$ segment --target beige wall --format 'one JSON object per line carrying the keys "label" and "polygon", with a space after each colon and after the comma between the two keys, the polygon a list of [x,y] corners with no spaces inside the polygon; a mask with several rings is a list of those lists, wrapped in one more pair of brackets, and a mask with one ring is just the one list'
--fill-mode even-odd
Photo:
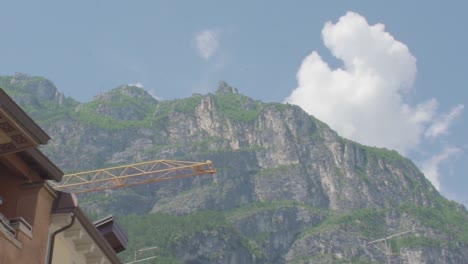
{"label": "beige wall", "polygon": [[72,264],[87,263],[83,256],[77,253],[74,247],[73,242],[69,239],[64,238],[63,232],[57,236],[55,240],[54,251],[52,260],[52,264]]}
{"label": "beige wall", "polygon": [[[70,264],[93,263],[111,264],[110,260],[105,256],[103,252],[83,226],[83,224],[77,215],[75,219],[74,224],[56,235],[55,239],[52,260],[52,264]],[[61,213],[59,214],[54,214],[52,218],[52,224],[50,230],[51,233],[68,225],[71,221],[71,213]]]}

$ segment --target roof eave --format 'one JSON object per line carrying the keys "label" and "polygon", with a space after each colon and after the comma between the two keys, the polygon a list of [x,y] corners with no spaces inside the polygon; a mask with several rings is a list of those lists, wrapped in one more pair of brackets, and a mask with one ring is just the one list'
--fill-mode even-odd
{"label": "roof eave", "polygon": [[35,165],[41,178],[48,180],[53,180],[59,182],[61,181],[64,174],[46,155],[36,148],[31,148],[18,153],[22,158],[30,162]]}
{"label": "roof eave", "polygon": [[26,130],[29,135],[33,137],[38,145],[42,145],[46,144],[50,139],[49,135],[22,110],[14,101],[4,90],[0,88],[0,109],[9,115],[9,118],[11,118],[18,123],[22,125],[22,128]]}

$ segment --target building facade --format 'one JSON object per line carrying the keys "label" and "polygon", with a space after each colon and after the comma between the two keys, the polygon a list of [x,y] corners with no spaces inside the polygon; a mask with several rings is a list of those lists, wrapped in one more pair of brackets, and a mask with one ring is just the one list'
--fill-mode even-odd
{"label": "building facade", "polygon": [[63,175],[62,171],[39,150],[37,146],[45,144],[50,140],[49,136],[0,88],[0,264],[21,263],[29,264],[42,263],[61,263],[121,263],[116,254],[126,245],[126,234],[121,232],[118,239],[121,244],[113,247],[80,209],[75,195],[56,191],[46,182],[49,180],[60,181]]}

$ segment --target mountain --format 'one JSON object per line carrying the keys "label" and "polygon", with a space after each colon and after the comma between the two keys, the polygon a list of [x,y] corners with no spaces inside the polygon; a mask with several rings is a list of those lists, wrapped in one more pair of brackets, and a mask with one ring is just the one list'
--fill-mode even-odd
{"label": "mountain", "polygon": [[[129,232],[130,247],[121,257],[127,261],[134,260],[134,249],[157,246],[157,249],[139,257],[156,256],[155,263],[383,263],[388,260],[392,263],[468,263],[468,213],[463,206],[443,198],[411,161],[390,150],[365,146],[341,137],[324,123],[309,115],[297,106],[278,103],[264,103],[240,94],[226,83],[221,81],[216,92],[203,95],[195,94],[188,98],[162,101],[154,98],[141,88],[125,85],[95,96],[91,102],[80,103],[61,94],[52,83],[44,78],[17,74],[0,77],[0,84],[53,138],[42,150],[67,173],[157,159],[168,159],[201,161],[212,160],[218,171],[215,176],[203,176],[79,196],[81,205],[94,217],[115,213]],[[384,240],[372,242],[387,237],[387,250]]]}

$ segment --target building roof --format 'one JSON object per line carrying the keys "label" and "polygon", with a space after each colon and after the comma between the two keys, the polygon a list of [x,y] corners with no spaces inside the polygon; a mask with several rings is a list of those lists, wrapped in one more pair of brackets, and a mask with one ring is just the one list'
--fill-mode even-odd
{"label": "building roof", "polygon": [[24,160],[37,171],[40,177],[45,180],[51,180],[60,181],[63,175],[62,171],[41,152],[36,148],[40,145],[46,144],[50,139],[46,132],[36,123],[0,88],[0,158],[16,153],[20,158]]}
{"label": "building roof", "polygon": [[99,230],[101,234],[107,241],[112,247],[116,253],[118,253],[125,250],[128,243],[128,235],[125,230],[113,216],[110,215],[98,220],[93,223],[95,227]]}
{"label": "building roof", "polygon": [[[9,120],[15,124],[18,124],[20,129],[32,139],[36,146],[46,144],[50,139],[46,132],[25,113],[12,99],[4,90],[0,88],[0,113],[7,117]],[[4,131],[9,127],[1,127]]]}

